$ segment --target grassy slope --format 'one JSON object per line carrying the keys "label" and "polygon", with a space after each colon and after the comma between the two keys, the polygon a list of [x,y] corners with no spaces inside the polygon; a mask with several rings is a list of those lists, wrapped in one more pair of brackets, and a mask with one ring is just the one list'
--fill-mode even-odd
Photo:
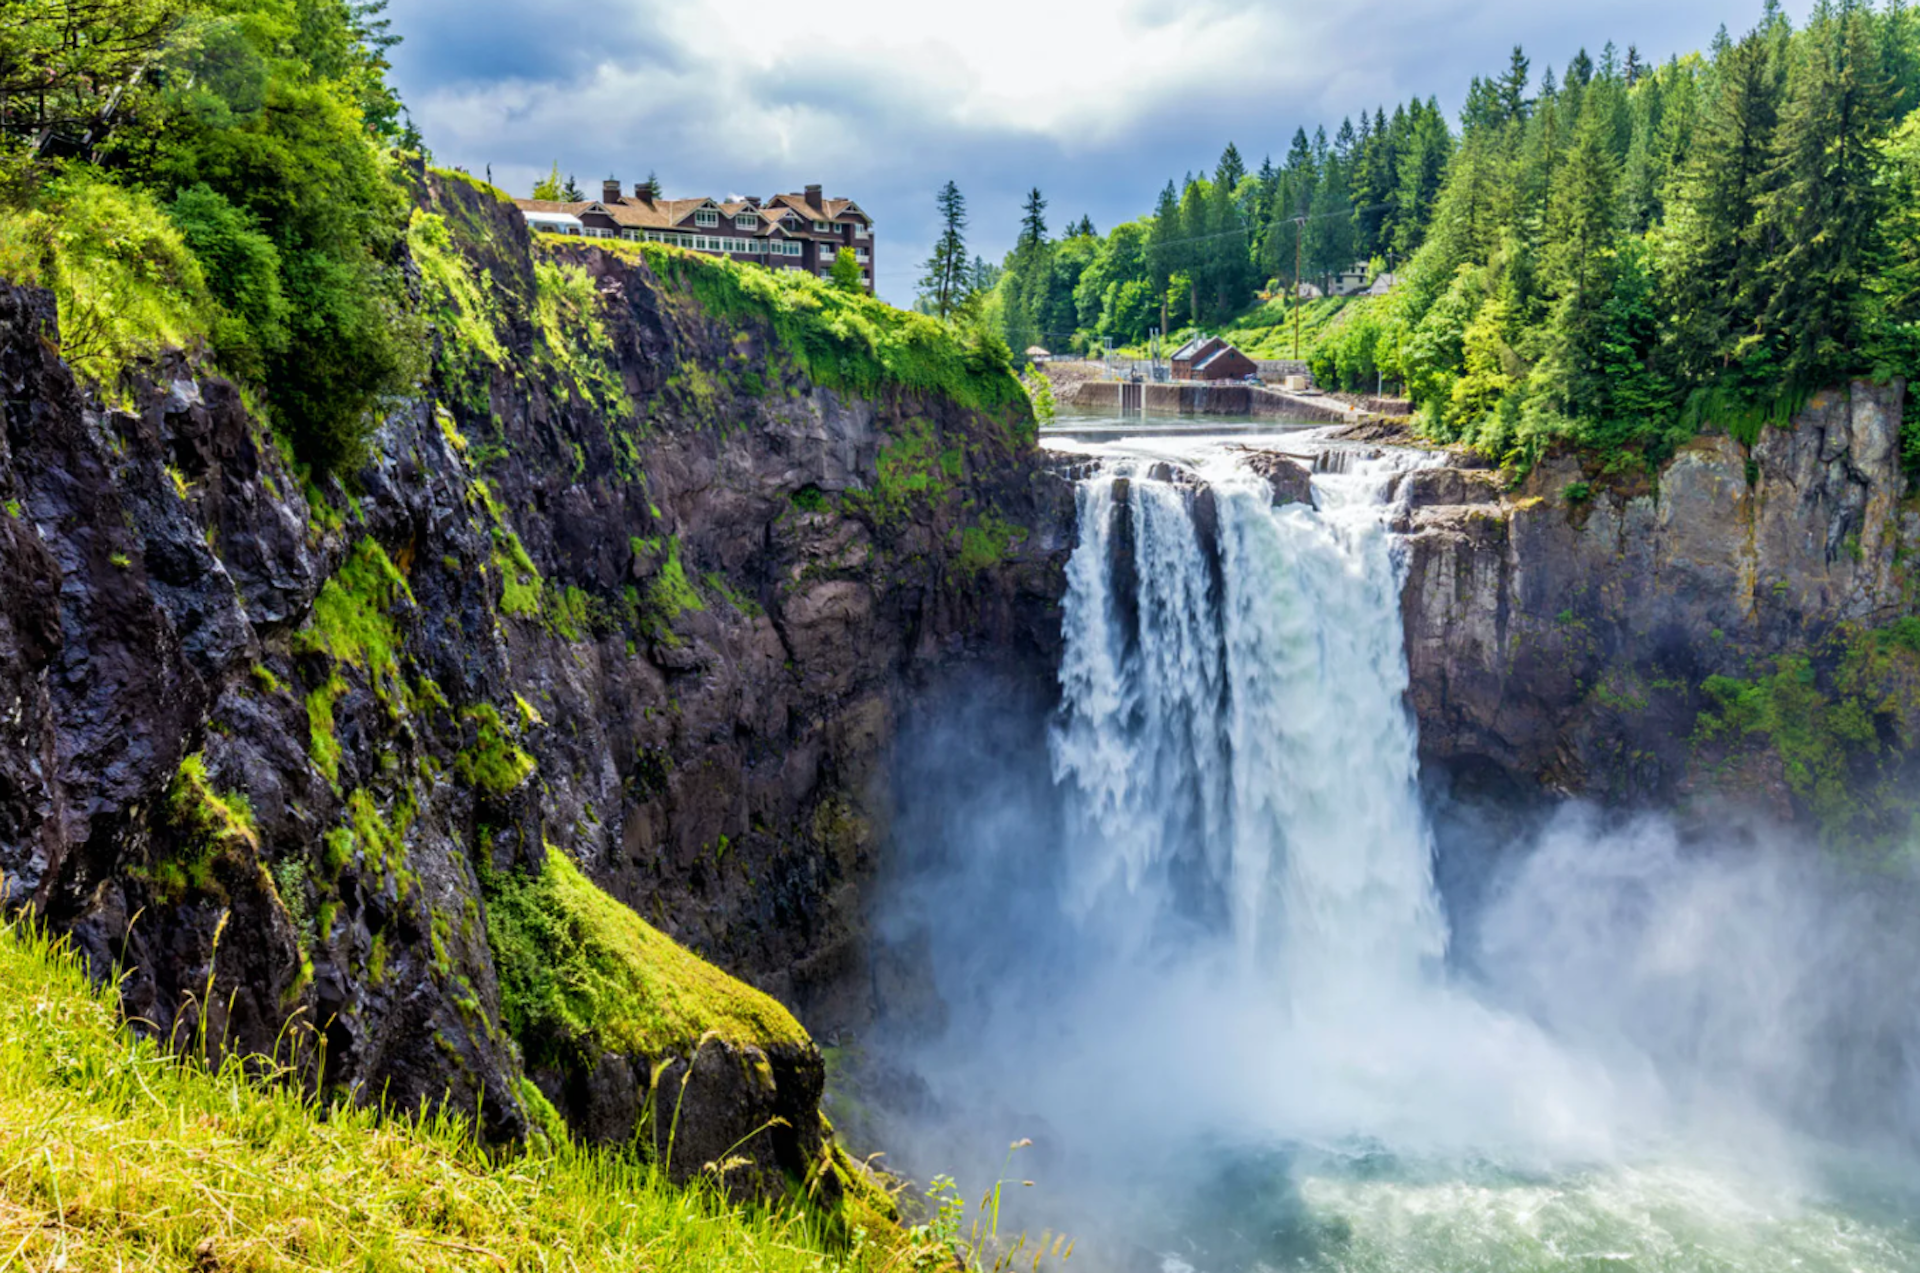
{"label": "grassy slope", "polygon": [[703,1191],[674,1189],[629,1156],[564,1146],[500,1162],[489,1161],[452,1118],[414,1124],[361,1110],[316,1107],[287,1088],[250,1081],[236,1066],[211,1074],[132,1038],[118,1026],[112,992],[92,988],[77,958],[57,944],[21,928],[0,928],[0,1269],[407,1270],[499,1269],[808,1271],[879,1266],[870,1249],[830,1256],[804,1216],[724,1211]]}
{"label": "grassy slope", "polygon": [[[1257,302],[1214,332],[1252,358],[1283,360],[1294,358],[1293,305],[1282,295],[1270,300]],[[1299,358],[1308,359],[1319,342],[1334,332],[1367,302],[1364,298],[1332,298],[1307,301],[1300,309]],[[1187,328],[1175,332],[1165,343],[1167,350],[1176,349],[1199,329]],[[1143,347],[1118,351],[1128,356],[1145,358],[1147,350]]]}

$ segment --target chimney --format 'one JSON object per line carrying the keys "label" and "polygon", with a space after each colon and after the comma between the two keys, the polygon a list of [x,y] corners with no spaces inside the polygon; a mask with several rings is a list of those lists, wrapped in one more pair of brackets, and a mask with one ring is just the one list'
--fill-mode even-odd
{"label": "chimney", "polygon": [[602,203],[617,203],[621,201],[620,183],[617,179],[610,177],[603,182],[603,188]]}
{"label": "chimney", "polygon": [[823,186],[819,185],[807,185],[805,189],[805,202],[817,211],[824,211],[824,201],[822,195]]}
{"label": "chimney", "polygon": [[649,206],[653,205],[653,193],[650,181],[643,180],[634,184],[634,199]]}

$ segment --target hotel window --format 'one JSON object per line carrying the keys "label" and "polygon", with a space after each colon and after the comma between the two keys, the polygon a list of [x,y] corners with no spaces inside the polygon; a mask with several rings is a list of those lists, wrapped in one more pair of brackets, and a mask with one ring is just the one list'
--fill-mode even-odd
{"label": "hotel window", "polygon": [[752,231],[757,227],[757,217],[753,214],[736,214],[734,221],[736,228],[741,230]]}
{"label": "hotel window", "polygon": [[718,213],[711,210],[700,210],[695,212],[695,225],[703,227],[714,227],[718,225]]}

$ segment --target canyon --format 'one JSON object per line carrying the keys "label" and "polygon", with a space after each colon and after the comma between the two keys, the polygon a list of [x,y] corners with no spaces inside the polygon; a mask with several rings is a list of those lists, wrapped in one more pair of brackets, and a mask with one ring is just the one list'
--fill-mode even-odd
{"label": "canyon", "polygon": [[[454,175],[420,173],[417,214],[448,227],[460,290],[438,301],[432,391],[391,407],[356,472],[316,482],[295,464],[239,389],[174,351],[130,401],[105,401],[73,380],[47,292],[0,289],[0,895],[69,934],[145,1031],[239,1055],[292,1051],[313,1085],[412,1110],[446,1100],[507,1141],[557,1115],[583,1140],[622,1144],[648,1126],[682,1179],[736,1152],[749,1159],[732,1180],[761,1197],[832,1159],[838,1189],[858,1182],[817,1113],[827,1072],[817,1043],[855,1042],[890,1014],[939,1014],[916,942],[875,940],[870,915],[907,800],[892,753],[943,687],[992,682],[1047,711],[1057,702],[1080,459],[1051,453],[1005,366],[969,368],[964,395],[905,380],[828,375],[840,334],[801,356],[783,317],[727,307],[656,253],[532,242],[510,205]],[[1421,762],[1461,788],[1513,801],[1582,796],[1621,806],[1738,800],[1813,829],[1827,810],[1778,729],[1700,726],[1725,717],[1726,684],[1754,682],[1794,655],[1814,696],[1872,708],[1829,760],[1885,802],[1846,814],[1861,835],[1905,832],[1897,799],[1920,723],[1920,650],[1879,635],[1913,613],[1910,556],[1920,528],[1899,459],[1903,385],[1832,388],[1749,443],[1709,430],[1651,473],[1588,473],[1573,453],[1554,453],[1516,483],[1461,453],[1400,473],[1394,497],[1408,685]],[[649,941],[663,933],[710,964],[608,995],[549,975],[556,955]],[[1339,429],[1327,455],[1424,447],[1393,425]],[[1269,462],[1277,501],[1309,493],[1298,465]],[[660,1090],[677,1093],[678,1141],[648,1111]]]}

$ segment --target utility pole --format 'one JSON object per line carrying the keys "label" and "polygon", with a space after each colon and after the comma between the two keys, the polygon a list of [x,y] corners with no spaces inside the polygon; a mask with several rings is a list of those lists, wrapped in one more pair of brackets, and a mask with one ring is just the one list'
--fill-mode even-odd
{"label": "utility pole", "polygon": [[1296,268],[1294,278],[1294,336],[1293,349],[1294,361],[1300,361],[1300,308],[1301,304],[1300,283],[1302,245],[1306,218],[1302,216],[1295,219],[1296,227]]}

